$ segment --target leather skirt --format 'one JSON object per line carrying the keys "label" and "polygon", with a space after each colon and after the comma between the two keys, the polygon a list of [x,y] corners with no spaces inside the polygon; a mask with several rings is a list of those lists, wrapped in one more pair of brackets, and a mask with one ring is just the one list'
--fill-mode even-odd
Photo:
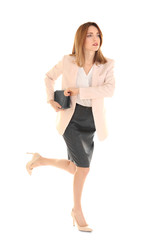
{"label": "leather skirt", "polygon": [[76,103],[76,107],[73,115],[63,135],[63,137],[67,146],[68,160],[71,160],[76,166],[81,167],[89,168],[90,166],[91,161],[94,147],[94,140],[93,142],[95,131],[96,131],[95,126],[92,110],[92,107],[88,107],[80,105]]}

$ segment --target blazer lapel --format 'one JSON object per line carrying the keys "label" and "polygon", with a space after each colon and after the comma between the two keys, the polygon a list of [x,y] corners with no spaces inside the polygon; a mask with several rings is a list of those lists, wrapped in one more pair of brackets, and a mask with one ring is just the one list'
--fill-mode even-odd
{"label": "blazer lapel", "polygon": [[97,86],[97,83],[99,78],[99,74],[101,69],[103,65],[104,64],[97,64],[99,65],[94,64],[93,69],[92,77],[91,86]]}
{"label": "blazer lapel", "polygon": [[76,80],[77,74],[79,67],[77,64],[73,63],[72,62],[71,74],[70,75],[71,79],[71,83],[72,87],[76,87]]}

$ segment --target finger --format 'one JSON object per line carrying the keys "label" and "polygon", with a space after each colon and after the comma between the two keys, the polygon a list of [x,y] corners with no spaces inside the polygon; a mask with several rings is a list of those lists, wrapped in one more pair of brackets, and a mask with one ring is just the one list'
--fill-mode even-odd
{"label": "finger", "polygon": [[59,107],[58,107],[56,107],[56,111],[58,112],[59,111],[63,109]]}
{"label": "finger", "polygon": [[67,92],[66,95],[66,96],[70,96],[71,94],[71,92]]}
{"label": "finger", "polygon": [[60,110],[62,107],[59,103],[57,106]]}
{"label": "finger", "polygon": [[71,94],[71,93],[70,89],[66,89],[64,92],[65,97],[66,96],[70,96]]}
{"label": "finger", "polygon": [[67,91],[64,91],[64,95],[67,96],[68,96],[68,95]]}

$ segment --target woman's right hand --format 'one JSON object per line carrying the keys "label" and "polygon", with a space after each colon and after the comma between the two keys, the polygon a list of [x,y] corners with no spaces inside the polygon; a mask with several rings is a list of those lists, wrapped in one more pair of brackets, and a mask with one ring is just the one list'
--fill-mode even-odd
{"label": "woman's right hand", "polygon": [[62,109],[61,105],[57,102],[53,100],[50,100],[49,102],[50,104],[56,112],[58,112],[63,110],[65,109]]}

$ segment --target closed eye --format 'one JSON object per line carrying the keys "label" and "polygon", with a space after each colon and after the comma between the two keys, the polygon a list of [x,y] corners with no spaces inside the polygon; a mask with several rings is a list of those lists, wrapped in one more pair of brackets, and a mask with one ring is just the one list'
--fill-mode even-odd
{"label": "closed eye", "polygon": [[[89,35],[86,36],[89,37],[93,36],[93,34],[89,34]],[[100,34],[97,34],[98,37],[100,37]]]}

